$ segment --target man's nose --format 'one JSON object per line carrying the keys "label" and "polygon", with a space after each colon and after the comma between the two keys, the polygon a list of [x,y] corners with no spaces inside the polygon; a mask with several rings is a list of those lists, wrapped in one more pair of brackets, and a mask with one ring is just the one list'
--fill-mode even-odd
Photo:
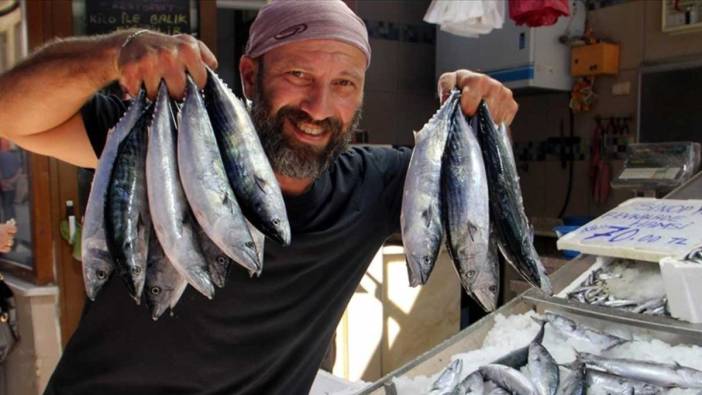
{"label": "man's nose", "polygon": [[315,84],[312,88],[308,90],[307,95],[303,100],[300,107],[311,116],[313,120],[320,121],[334,116],[333,105],[333,100],[332,93],[325,87],[319,84]]}

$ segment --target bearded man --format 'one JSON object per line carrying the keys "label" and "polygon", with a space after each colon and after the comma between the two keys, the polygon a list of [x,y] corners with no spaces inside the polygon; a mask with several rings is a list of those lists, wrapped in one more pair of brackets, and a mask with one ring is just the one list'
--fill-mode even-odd
{"label": "bearded man", "polygon": [[[252,100],[252,116],[283,192],[292,231],[292,243],[286,247],[266,239],[263,274],[251,279],[245,270],[232,270],[225,285],[210,301],[189,287],[172,313],[153,321],[144,306],[136,306],[121,282],[113,275],[93,302],[88,301],[78,328],[69,342],[46,390],[46,394],[307,394],[340,317],[375,253],[390,234],[398,231],[402,187],[411,151],[407,149],[347,147],[361,110],[366,70],[372,58],[365,25],[342,1],[275,1],[262,9],[252,26],[246,52],[239,64],[245,95]],[[117,121],[128,105],[119,98],[95,93],[115,80],[134,97],[143,83],[152,99],[163,79],[172,98],[182,99],[187,72],[201,89],[206,83],[206,66],[216,68],[216,59],[204,44],[187,35],[169,36],[147,31],[126,31],[105,36],[59,40],[45,47],[0,78],[0,134],[27,149],[85,167],[95,167],[108,131]],[[443,100],[453,86],[462,90],[462,111],[473,114],[481,98],[487,101],[497,121],[511,122],[517,107],[509,90],[489,77],[464,70],[442,75],[438,92]]]}

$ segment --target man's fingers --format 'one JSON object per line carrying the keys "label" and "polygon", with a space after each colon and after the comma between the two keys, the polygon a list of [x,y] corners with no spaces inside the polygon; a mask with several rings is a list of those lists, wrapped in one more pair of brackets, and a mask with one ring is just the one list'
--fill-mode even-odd
{"label": "man's fingers", "polygon": [[184,97],[186,74],[190,74],[195,83],[201,88],[205,87],[206,77],[206,66],[217,68],[217,60],[211,51],[203,43],[189,35],[183,35],[169,36],[155,32],[136,36],[120,53],[118,63],[121,73],[120,83],[125,91],[135,97],[143,83],[147,91],[147,95],[152,101],[156,98],[161,80],[165,81],[170,97],[177,99]]}
{"label": "man's fingers", "polygon": [[208,67],[214,70],[218,68],[218,62],[214,54],[210,50],[203,42],[198,40],[198,43],[202,59]]}
{"label": "man's fingers", "polygon": [[174,69],[163,76],[166,84],[168,91],[170,97],[178,100],[183,99],[186,85],[186,75],[184,69]]}
{"label": "man's fingers", "polygon": [[199,88],[204,88],[206,80],[206,71],[198,41],[191,36],[182,35],[177,37],[179,37],[181,41],[178,46],[179,55],[184,63],[185,67],[193,80]]}
{"label": "man's fingers", "polygon": [[456,73],[443,73],[439,79],[437,89],[437,94],[439,98],[441,105],[447,99],[449,95],[451,90],[456,86]]}

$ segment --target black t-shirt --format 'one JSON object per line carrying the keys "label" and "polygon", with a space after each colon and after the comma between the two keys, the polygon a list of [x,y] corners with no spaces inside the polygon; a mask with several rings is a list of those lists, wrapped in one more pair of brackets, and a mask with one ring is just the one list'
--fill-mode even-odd
{"label": "black t-shirt", "polygon": [[[398,230],[402,187],[410,155],[409,149],[353,147],[341,155],[304,195],[285,199],[292,231],[292,244],[286,248],[267,238],[262,276],[250,278],[247,271],[238,267],[230,273],[225,288],[216,290],[214,300],[208,300],[189,286],[172,313],[153,321],[146,306],[136,306],[120,279],[113,275],[93,302],[88,301],[78,328],[69,342],[48,386],[46,394],[94,395],[127,394],[307,394],[338,322],[372,258],[387,237]],[[99,154],[104,144],[106,130],[115,123],[124,110],[124,103],[114,98],[97,96],[82,109],[84,121],[94,147]]]}

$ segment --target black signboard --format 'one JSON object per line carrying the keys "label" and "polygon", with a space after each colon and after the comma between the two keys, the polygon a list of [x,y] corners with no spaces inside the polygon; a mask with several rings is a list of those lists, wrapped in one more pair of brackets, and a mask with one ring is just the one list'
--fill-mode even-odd
{"label": "black signboard", "polygon": [[193,33],[191,27],[190,0],[86,0],[86,33],[90,35],[108,33],[118,29],[139,28],[145,28],[162,32],[168,34]]}

